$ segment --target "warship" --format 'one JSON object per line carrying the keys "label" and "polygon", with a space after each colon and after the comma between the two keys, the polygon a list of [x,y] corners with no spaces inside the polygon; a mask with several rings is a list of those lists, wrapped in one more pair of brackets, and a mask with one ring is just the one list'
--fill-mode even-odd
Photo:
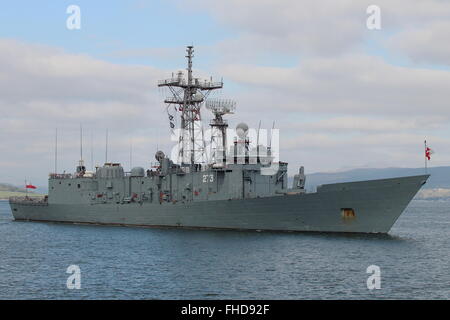
{"label": "warship", "polygon": [[[41,198],[15,197],[9,199],[14,219],[20,221],[58,222],[65,223],[177,228],[289,231],[372,233],[387,233],[430,175],[423,175],[374,180],[325,184],[317,187],[315,191],[306,192],[304,168],[299,167],[291,186],[288,187],[287,163],[281,161],[273,145],[264,146],[249,135],[249,127],[244,123],[239,123],[234,131],[229,128],[225,115],[234,113],[235,101],[209,98],[210,93],[223,87],[223,81],[201,80],[192,76],[193,46],[188,46],[186,52],[187,64],[187,78],[182,70],[157,84],[171,95],[164,100],[168,113],[170,128],[178,131],[177,149],[170,157],[161,151],[156,151],[156,165],[147,168],[135,167],[126,173],[120,163],[105,162],[103,166],[88,171],[82,158],[73,174],[50,173],[48,183],[48,195]],[[210,110],[213,116],[209,123],[210,137],[208,141],[210,151],[206,159],[206,140],[202,124],[202,107]],[[229,131],[236,132],[230,139]]]}

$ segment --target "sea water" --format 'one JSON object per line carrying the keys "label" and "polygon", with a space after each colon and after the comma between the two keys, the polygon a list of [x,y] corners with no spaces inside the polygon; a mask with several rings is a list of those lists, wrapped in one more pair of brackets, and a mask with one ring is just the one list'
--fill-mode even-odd
{"label": "sea water", "polygon": [[[216,231],[95,226],[14,221],[7,201],[0,201],[0,299],[450,299],[450,201],[424,201],[414,200],[387,235],[221,231]],[[380,289],[373,288],[374,275]],[[370,266],[376,266],[380,272],[375,274]]]}

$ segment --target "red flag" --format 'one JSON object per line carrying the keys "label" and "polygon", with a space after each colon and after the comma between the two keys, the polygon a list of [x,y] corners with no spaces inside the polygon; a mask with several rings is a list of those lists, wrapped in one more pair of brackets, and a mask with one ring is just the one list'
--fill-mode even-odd
{"label": "red flag", "polygon": [[26,189],[36,189],[36,186],[29,184],[27,184],[26,187]]}
{"label": "red flag", "polygon": [[425,156],[429,161],[431,158],[431,154],[435,153],[433,151],[433,150],[428,147],[426,147],[425,152]]}

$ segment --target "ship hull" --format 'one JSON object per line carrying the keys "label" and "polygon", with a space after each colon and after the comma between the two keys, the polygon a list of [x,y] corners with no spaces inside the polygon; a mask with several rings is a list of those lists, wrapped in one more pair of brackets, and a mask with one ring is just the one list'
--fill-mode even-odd
{"label": "ship hull", "polygon": [[[428,175],[323,185],[316,193],[299,194],[247,199],[212,201],[202,201],[186,203],[166,203],[162,204],[140,203],[110,204],[74,204],[52,203],[41,205],[10,201],[12,212],[15,220],[114,225],[156,227],[201,228],[248,230],[299,231],[334,232],[387,233],[421,187],[426,182]],[[353,210],[354,215],[346,216],[344,210]]]}

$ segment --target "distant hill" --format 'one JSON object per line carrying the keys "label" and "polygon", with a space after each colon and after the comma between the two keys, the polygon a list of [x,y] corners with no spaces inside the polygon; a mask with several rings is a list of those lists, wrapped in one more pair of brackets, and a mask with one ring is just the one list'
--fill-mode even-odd
{"label": "distant hill", "polygon": [[21,188],[14,186],[10,184],[0,183],[0,191],[9,192],[25,192],[25,189],[23,187]]}
{"label": "distant hill", "polygon": [[[22,187],[18,187],[10,184],[0,183],[0,200],[3,199],[7,199],[10,197],[19,196],[23,196],[26,194],[26,190]],[[31,196],[39,196],[40,194],[35,192],[29,191],[28,190],[28,195]]]}
{"label": "distant hill", "polygon": [[[0,191],[0,200],[7,200],[11,197],[23,197],[27,194],[26,193],[22,192],[14,192],[4,191]],[[28,197],[38,197],[42,196],[41,194],[33,193],[28,193]]]}
{"label": "distant hill", "polygon": [[[314,190],[318,185],[331,183],[378,179],[399,177],[413,175],[420,175],[424,174],[424,168],[385,168],[381,169],[366,168],[362,169],[355,169],[341,172],[323,173],[317,173],[307,174],[306,181],[306,190]],[[428,173],[431,175],[428,181],[423,188],[426,189],[434,189],[438,188],[445,189],[450,189],[450,166],[445,166],[443,167],[434,167],[428,168]]]}

